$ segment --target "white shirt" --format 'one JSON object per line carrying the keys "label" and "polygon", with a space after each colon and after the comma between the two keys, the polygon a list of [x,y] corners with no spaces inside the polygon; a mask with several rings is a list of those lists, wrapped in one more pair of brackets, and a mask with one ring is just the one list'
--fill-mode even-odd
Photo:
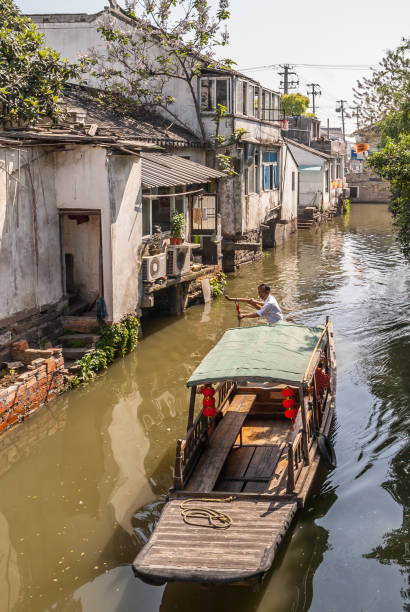
{"label": "white shirt", "polygon": [[256,311],[259,317],[264,316],[267,320],[269,324],[273,324],[278,322],[278,321],[283,319],[283,315],[276,299],[272,295],[268,295],[268,297],[264,300],[264,304],[261,309]]}

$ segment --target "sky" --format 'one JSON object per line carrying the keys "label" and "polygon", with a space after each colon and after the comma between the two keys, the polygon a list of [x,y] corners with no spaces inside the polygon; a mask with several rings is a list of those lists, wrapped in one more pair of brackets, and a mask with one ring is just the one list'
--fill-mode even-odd
{"label": "sky", "polygon": [[[347,101],[347,107],[353,103],[352,87],[356,84],[356,80],[372,73],[360,67],[376,66],[387,50],[398,46],[402,37],[407,35],[410,22],[410,3],[403,0],[344,0],[338,3],[327,0],[317,0],[313,3],[306,0],[292,0],[291,6],[284,0],[230,0],[231,18],[228,25],[230,40],[228,47],[223,48],[223,57],[229,57],[237,62],[236,69],[244,72],[264,85],[279,91],[280,78],[276,65],[285,63],[294,64],[299,81],[298,92],[307,94],[307,83],[318,83],[323,93],[317,100],[317,114],[325,127],[328,117],[331,127],[341,127],[340,113],[335,113],[336,101],[342,99]],[[20,9],[25,13],[83,12],[94,13],[103,9],[108,0],[15,0]],[[352,66],[359,67],[346,69],[306,66],[298,66],[298,64]],[[347,120],[347,132],[352,131],[355,126],[354,120]],[[259,70],[244,70],[256,67],[267,67]],[[216,6],[218,0],[209,0]]]}

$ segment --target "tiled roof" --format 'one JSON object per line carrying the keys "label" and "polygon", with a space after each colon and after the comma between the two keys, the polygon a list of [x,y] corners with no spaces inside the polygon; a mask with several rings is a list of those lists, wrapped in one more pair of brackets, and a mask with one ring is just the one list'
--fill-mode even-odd
{"label": "tiled roof", "polygon": [[158,114],[147,111],[133,112],[119,112],[115,111],[97,97],[95,90],[87,89],[74,86],[68,86],[64,96],[64,102],[68,112],[82,111],[86,114],[84,120],[86,124],[96,124],[98,128],[97,134],[102,135],[110,134],[154,143],[167,148],[176,148],[192,146],[200,146],[199,139],[191,132],[175,124],[172,120],[164,118]]}

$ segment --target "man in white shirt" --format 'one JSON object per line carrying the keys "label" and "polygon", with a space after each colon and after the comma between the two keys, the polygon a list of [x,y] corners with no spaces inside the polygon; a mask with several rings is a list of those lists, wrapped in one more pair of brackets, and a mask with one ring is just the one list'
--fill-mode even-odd
{"label": "man in white shirt", "polygon": [[256,309],[256,313],[244,314],[239,315],[239,319],[265,317],[269,325],[277,323],[279,320],[283,320],[283,316],[277,300],[270,294],[270,287],[264,283],[258,286],[258,294],[262,301],[255,300],[252,298],[246,301],[247,303]]}

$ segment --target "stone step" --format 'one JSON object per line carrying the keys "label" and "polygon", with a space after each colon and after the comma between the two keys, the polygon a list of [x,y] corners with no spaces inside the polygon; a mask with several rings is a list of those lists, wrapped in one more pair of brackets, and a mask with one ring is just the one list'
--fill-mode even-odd
{"label": "stone step", "polygon": [[62,325],[64,330],[81,333],[92,333],[98,326],[98,322],[96,318],[92,316],[63,316],[61,319]]}
{"label": "stone step", "polygon": [[68,362],[73,361],[75,361],[82,358],[84,354],[88,353],[91,349],[90,348],[80,347],[64,347],[63,350],[63,354],[64,360]]}
{"label": "stone step", "polygon": [[60,343],[65,347],[70,347],[74,348],[79,347],[94,347],[96,342],[98,341],[100,337],[98,334],[84,333],[79,333],[75,334],[66,334],[59,337]]}
{"label": "stone step", "polygon": [[89,302],[82,300],[78,300],[78,299],[71,303],[70,303],[68,308],[70,315],[75,316],[79,316],[89,310],[90,305]]}

